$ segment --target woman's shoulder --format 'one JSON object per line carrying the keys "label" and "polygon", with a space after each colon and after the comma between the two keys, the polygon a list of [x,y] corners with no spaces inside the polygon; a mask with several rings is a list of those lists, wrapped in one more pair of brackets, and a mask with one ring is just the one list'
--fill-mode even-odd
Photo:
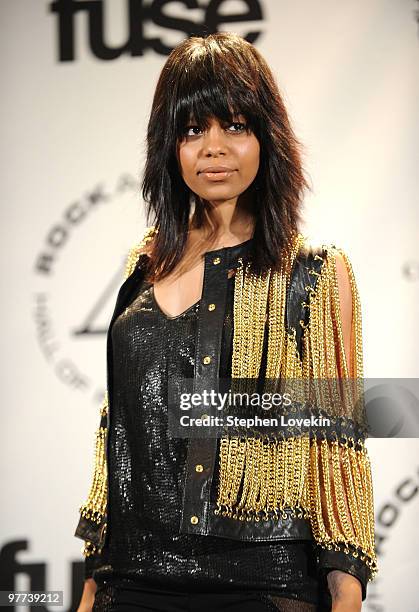
{"label": "woman's shoulder", "polygon": [[351,260],[347,254],[346,249],[336,245],[336,242],[322,242],[311,237],[299,234],[300,241],[299,248],[296,259],[296,264],[293,268],[293,277],[303,274],[304,279],[307,273],[316,277],[328,277],[328,283],[332,288],[338,286],[341,303],[350,303],[351,288],[356,282]]}
{"label": "woman's shoulder", "polygon": [[310,236],[300,233],[297,235],[298,245],[296,258],[300,263],[304,264],[312,260],[320,260],[318,259],[326,257],[330,245],[325,244],[315,239]]}
{"label": "woman's shoulder", "polygon": [[305,235],[297,258],[300,264],[300,268],[317,278],[314,282],[316,284],[319,277],[323,277],[323,286],[329,288],[333,298],[337,300],[339,304],[343,321],[345,325],[350,326],[353,302],[359,300],[356,281],[350,257],[348,255],[345,248],[337,246],[335,242],[324,242],[316,241]]}
{"label": "woman's shoulder", "polygon": [[152,242],[157,232],[156,228],[153,224],[145,229],[140,240],[130,247],[125,266],[125,278],[131,275],[135,268],[140,257],[141,256],[145,255],[149,257],[151,253],[152,246]]}
{"label": "woman's shoulder", "polygon": [[348,263],[349,259],[345,249],[341,247],[337,246],[335,242],[325,242],[308,235],[304,235],[300,233],[299,236],[299,248],[297,257],[301,260],[315,259],[316,260],[322,259],[323,260],[329,260],[332,256],[340,268],[346,260]]}

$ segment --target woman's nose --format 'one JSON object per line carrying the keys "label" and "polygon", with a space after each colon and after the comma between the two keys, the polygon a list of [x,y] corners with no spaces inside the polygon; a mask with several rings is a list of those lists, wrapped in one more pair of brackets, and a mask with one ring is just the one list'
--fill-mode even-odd
{"label": "woman's nose", "polygon": [[226,136],[223,129],[219,126],[214,126],[214,125],[204,132],[203,147],[205,151],[216,152],[220,152],[225,150],[227,146],[226,141]]}

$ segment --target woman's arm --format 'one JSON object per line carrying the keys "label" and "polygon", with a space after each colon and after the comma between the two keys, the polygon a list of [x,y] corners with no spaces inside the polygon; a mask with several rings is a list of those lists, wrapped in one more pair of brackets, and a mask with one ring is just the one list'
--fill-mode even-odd
{"label": "woman's arm", "polygon": [[[89,540],[97,541],[99,530],[102,538],[106,527],[107,501],[107,471],[106,458],[107,414],[109,409],[108,400],[108,395],[106,391],[100,410],[100,420],[96,435],[93,475],[88,499],[79,510],[80,514],[75,536],[84,540],[85,544],[83,549],[84,563],[84,588],[78,612],[85,612],[92,609],[96,590],[96,583],[93,577],[93,572],[105,562],[104,552]],[[125,280],[134,271],[140,255],[149,253],[149,243],[154,232],[154,226],[146,229],[139,243],[130,248],[125,265]]]}
{"label": "woman's arm", "polygon": [[343,342],[345,350],[346,361],[349,372],[351,376],[353,372],[353,366],[352,333],[352,320],[353,316],[351,284],[345,262],[341,254],[336,254],[335,258],[336,262],[336,272],[338,284],[341,318],[343,338]]}
{"label": "woman's arm", "polygon": [[[332,597],[333,607],[333,612],[356,612],[361,609],[362,603],[362,586],[360,576],[356,577],[349,573],[341,569],[330,569],[327,574],[327,584]],[[336,254],[336,273],[338,285],[343,341],[345,352],[346,362],[349,376],[352,376],[354,371],[352,343],[352,324],[353,316],[351,284],[345,262],[341,254]],[[329,561],[333,566],[333,551],[329,551]],[[340,567],[337,555],[336,557],[336,567]],[[349,515],[349,508],[346,498],[346,510]],[[352,566],[350,571],[355,572]]]}
{"label": "woman's arm", "polygon": [[361,585],[358,579],[340,570],[333,570],[328,573],[327,578],[328,587],[332,597],[332,612],[358,612],[361,610],[362,602],[362,594]]}
{"label": "woman's arm", "polygon": [[334,602],[335,610],[359,610],[360,600],[365,599],[368,581],[373,579],[377,571],[375,547],[373,495],[370,462],[365,444],[366,428],[365,409],[363,403],[363,364],[361,308],[358,290],[350,261],[344,251],[333,246],[323,245],[323,262],[316,286],[309,299],[310,316],[308,325],[303,326],[303,370],[313,381],[313,402],[331,418],[330,426],[310,438],[310,453],[308,473],[308,492],[309,514],[313,535],[317,545],[319,576],[325,589],[334,594]]}
{"label": "woman's arm", "polygon": [[77,612],[91,612],[94,603],[95,595],[97,587],[96,583],[93,578],[89,578],[84,581],[84,587],[80,603],[78,609],[77,607]]}

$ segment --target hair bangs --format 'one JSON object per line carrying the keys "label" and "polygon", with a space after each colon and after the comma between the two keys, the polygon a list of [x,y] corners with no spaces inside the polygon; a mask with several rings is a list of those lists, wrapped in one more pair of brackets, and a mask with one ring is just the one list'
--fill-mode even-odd
{"label": "hair bangs", "polygon": [[177,100],[174,100],[174,121],[177,138],[182,138],[186,128],[192,121],[201,128],[209,128],[209,117],[215,117],[225,123],[233,123],[240,114],[244,116],[250,128],[254,128],[257,124],[257,118],[260,114],[260,109],[254,95],[250,92],[247,84],[242,82],[238,79],[227,79],[223,71],[215,67],[210,70],[206,69],[201,65],[187,69],[187,76],[179,85]]}

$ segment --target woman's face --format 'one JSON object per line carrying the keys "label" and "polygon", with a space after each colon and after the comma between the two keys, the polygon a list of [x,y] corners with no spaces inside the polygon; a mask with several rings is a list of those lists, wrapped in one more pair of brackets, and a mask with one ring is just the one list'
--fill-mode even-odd
{"label": "woman's face", "polygon": [[233,117],[235,123],[229,124],[221,124],[219,118],[211,117],[208,129],[200,129],[192,119],[188,123],[183,138],[178,145],[178,157],[182,176],[185,182],[192,191],[203,199],[210,201],[223,201],[236,198],[250,186],[258,172],[260,157],[260,145],[255,135],[250,131],[246,131],[246,119],[241,115]]}

